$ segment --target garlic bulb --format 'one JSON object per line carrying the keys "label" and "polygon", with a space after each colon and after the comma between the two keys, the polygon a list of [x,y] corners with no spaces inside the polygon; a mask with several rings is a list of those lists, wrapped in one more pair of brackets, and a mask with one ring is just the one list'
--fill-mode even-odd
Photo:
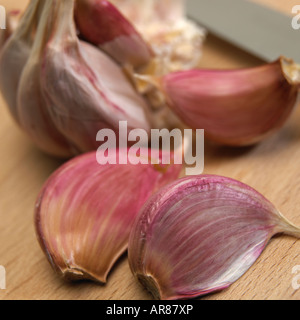
{"label": "garlic bulb", "polygon": [[[180,174],[182,167],[178,165],[141,165],[123,165],[119,164],[113,165],[109,164],[115,155],[108,156],[108,164],[102,166],[96,161],[97,156],[96,152],[91,152],[73,159],[65,164],[54,173],[45,184],[39,196],[36,204],[35,219],[36,230],[39,242],[53,268],[63,277],[69,280],[90,279],[104,283],[113,265],[127,249],[130,231],[135,217],[146,200],[157,190],[166,184],[175,180]],[[127,158],[127,150],[117,150],[116,158]]]}
{"label": "garlic bulb", "polygon": [[282,56],[278,61],[255,68],[236,70],[202,70],[198,69],[173,73],[162,78],[160,90],[165,93],[165,97],[169,104],[182,120],[189,126],[193,128],[204,128],[208,138],[221,144],[235,146],[243,146],[257,143],[278,129],[284,124],[296,105],[300,84],[300,66]]}
{"label": "garlic bulb", "polygon": [[279,233],[283,233],[300,238],[300,229],[288,222],[269,201],[251,187],[230,178],[210,175],[205,175],[184,178],[174,182],[159,191],[149,199],[137,217],[130,236],[129,247],[129,260],[131,269],[135,277],[158,299],[190,299],[227,288],[247,271],[260,255],[272,236]]}
{"label": "garlic bulb", "polygon": [[58,1],[57,8],[57,24],[51,39],[46,46],[41,63],[43,67],[42,87],[44,95],[50,105],[49,111],[54,122],[59,130],[79,152],[85,152],[97,148],[96,136],[98,131],[102,129],[113,129],[118,134],[119,121],[127,121],[129,130],[136,128],[143,129],[149,133],[151,126],[151,116],[148,111],[148,106],[142,97],[137,93],[120,68],[115,62],[102,52],[88,43],[78,40],[75,30],[75,25],[73,20],[74,0]]}
{"label": "garlic bulb", "polygon": [[[129,129],[139,128],[149,131],[151,127],[151,116],[146,102],[135,90],[120,67],[111,59],[97,48],[78,39],[73,18],[74,8],[74,0],[58,1],[32,1],[29,6],[16,32],[5,46],[0,63],[2,91],[7,94],[7,102],[15,119],[40,149],[52,155],[65,158],[81,153],[94,150],[98,147],[96,139],[97,132],[104,128],[114,129],[118,134],[119,121],[127,121]],[[8,82],[4,78],[8,73],[8,67],[12,69],[14,77],[10,76]],[[37,27],[36,16],[41,15],[40,10],[43,16]],[[12,66],[15,60],[19,61],[16,65]]]}
{"label": "garlic bulb", "polygon": [[198,68],[205,31],[185,17],[185,0],[147,0],[114,0],[110,2],[103,0],[43,0],[32,0],[21,19],[17,28],[7,40],[0,53],[0,88],[14,119],[40,149],[47,153],[58,157],[67,158],[97,149],[96,134],[103,129],[111,129],[119,136],[119,121],[128,121],[128,130],[143,129],[149,134],[151,129],[180,128],[186,125],[195,129],[204,129],[208,138],[223,145],[242,146],[257,143],[280,128],[289,117],[296,103],[300,84],[300,66],[283,57],[275,62],[251,69],[222,71],[216,70],[202,70]]}

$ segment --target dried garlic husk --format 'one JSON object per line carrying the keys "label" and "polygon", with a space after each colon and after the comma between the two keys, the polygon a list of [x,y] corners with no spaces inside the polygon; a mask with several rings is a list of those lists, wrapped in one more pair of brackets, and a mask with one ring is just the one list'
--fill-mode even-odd
{"label": "dried garlic husk", "polygon": [[[120,150],[115,153],[110,153],[107,157],[107,165],[99,165],[96,159],[97,153],[93,152],[79,156],[66,163],[53,174],[45,184],[37,200],[35,215],[36,230],[40,244],[52,266],[60,275],[69,280],[89,279],[105,283],[108,275],[114,264],[127,249],[130,231],[136,215],[147,199],[157,190],[178,178],[182,168],[180,165],[152,165],[149,157],[149,164],[127,165],[118,164],[118,159],[128,159],[127,150]],[[160,160],[162,154],[155,159]]]}
{"label": "dried garlic husk", "polygon": [[77,26],[82,36],[90,42],[96,45],[123,66],[127,66],[128,65],[137,68],[148,64],[153,56],[152,50],[135,28],[118,10],[116,7],[109,2],[104,0],[76,0],[75,13]]}
{"label": "dried garlic husk", "polygon": [[186,0],[112,0],[111,2],[118,7],[121,12],[132,22],[143,37],[151,46],[155,54],[155,58],[151,65],[151,71],[158,75],[166,74],[173,71],[190,69],[198,66],[202,55],[202,48],[203,42],[206,36],[206,31],[187,18],[185,8]]}
{"label": "dried garlic husk", "polygon": [[205,128],[206,136],[212,140],[224,145],[239,146],[250,145],[259,142],[282,127],[291,114],[296,104],[300,86],[300,66],[289,59],[282,57],[277,61],[254,68],[235,70],[206,70],[198,69],[173,73],[162,78],[160,90],[165,93],[165,98],[170,106],[187,125],[193,128]]}
{"label": "dried garlic husk", "polygon": [[225,289],[238,279],[247,271],[260,255],[270,239],[276,234],[283,233],[300,238],[300,229],[286,220],[271,203],[255,190],[245,184],[229,178],[210,175],[203,175],[184,178],[172,183],[156,193],[145,205],[138,216],[132,230],[129,243],[129,260],[131,269],[136,278],[158,299],[191,299],[220,290]]}

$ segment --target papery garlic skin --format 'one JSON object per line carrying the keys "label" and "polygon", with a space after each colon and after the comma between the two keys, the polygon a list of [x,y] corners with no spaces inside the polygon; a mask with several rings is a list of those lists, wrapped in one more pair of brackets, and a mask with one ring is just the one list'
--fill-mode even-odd
{"label": "papery garlic skin", "polygon": [[194,298],[227,288],[247,271],[260,255],[273,235],[283,232],[300,238],[300,229],[288,222],[269,201],[251,187],[230,178],[208,175],[199,176],[184,178],[172,183],[156,193],[145,205],[138,216],[132,230],[129,243],[129,261],[132,272],[139,281],[148,288],[155,298],[173,300]]}
{"label": "papery garlic skin", "polygon": [[153,23],[153,21],[160,21],[164,20],[169,22],[171,21],[175,21],[182,18],[185,13],[185,6],[186,0],[166,0],[162,1],[156,0],[110,0],[110,2],[117,6],[126,16],[133,23],[138,26],[142,26],[149,25]]}
{"label": "papery garlic skin", "polygon": [[206,35],[206,31],[187,18],[185,10],[185,0],[112,0],[111,2],[132,22],[143,37],[151,46],[155,56],[152,66],[152,72],[157,76],[180,70],[184,70],[197,67],[202,56],[202,46]]}
{"label": "papery garlic skin", "polygon": [[237,70],[212,70],[198,69],[173,73],[161,78],[161,88],[170,106],[185,124],[193,128],[204,128],[208,138],[221,144],[233,146],[245,146],[255,144],[281,128],[293,111],[297,101],[300,84],[300,67],[291,60],[281,57],[280,59],[272,63],[253,68]]}
{"label": "papery garlic skin", "polygon": [[[128,240],[132,225],[136,216],[146,200],[157,190],[178,178],[182,168],[180,165],[152,165],[149,161],[149,165],[113,164],[99,165],[96,158],[96,152],[91,152],[77,157],[66,163],[54,173],[45,184],[37,200],[35,212],[35,224],[37,236],[41,246],[52,266],[60,276],[68,280],[88,279],[103,283],[107,282],[107,277],[114,264],[126,251],[128,244]],[[127,157],[127,150],[118,150],[117,157]]]}

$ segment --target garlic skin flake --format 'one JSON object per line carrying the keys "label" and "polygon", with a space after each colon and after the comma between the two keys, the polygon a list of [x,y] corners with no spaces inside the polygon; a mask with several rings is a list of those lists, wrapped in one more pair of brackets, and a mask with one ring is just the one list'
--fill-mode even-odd
{"label": "garlic skin flake", "polygon": [[196,298],[226,288],[242,276],[253,264],[262,252],[269,241],[275,234],[284,233],[300,238],[300,229],[288,222],[268,200],[252,188],[238,181],[224,177],[209,175],[183,178],[165,187],[149,199],[136,219],[129,241],[129,263],[134,276],[152,293],[155,298],[171,300]]}
{"label": "garlic skin flake", "polygon": [[300,66],[285,57],[281,57],[278,61],[253,68],[236,70],[213,70],[199,69],[170,73],[161,79],[161,89],[165,94],[165,98],[169,105],[185,124],[193,128],[204,128],[208,138],[220,144],[232,146],[245,146],[254,144],[259,142],[280,129],[285,123],[296,106],[300,87]]}
{"label": "garlic skin flake", "polygon": [[185,8],[186,4],[186,0],[112,0],[112,2],[136,28],[151,47],[155,55],[154,60],[151,66],[157,76],[180,70],[185,70],[197,67],[202,56],[202,49],[203,43],[206,37],[206,30],[187,18]]}
{"label": "garlic skin flake", "polygon": [[[103,283],[107,282],[107,277],[114,264],[127,250],[129,236],[134,219],[145,202],[153,193],[165,185],[177,179],[182,169],[181,165],[128,165],[115,164],[99,165],[96,158],[96,152],[92,152],[74,158],[65,164],[52,175],[45,184],[38,197],[35,212],[35,224],[38,240],[49,261],[58,274],[68,280],[88,279]],[[118,150],[118,158],[127,157],[127,150]]]}

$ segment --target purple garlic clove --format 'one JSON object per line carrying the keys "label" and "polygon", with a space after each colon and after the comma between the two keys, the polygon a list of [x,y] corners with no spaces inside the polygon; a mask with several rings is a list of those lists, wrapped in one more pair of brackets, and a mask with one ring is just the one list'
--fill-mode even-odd
{"label": "purple garlic clove", "polygon": [[[91,152],[73,159],[65,164],[54,173],[45,184],[37,200],[35,214],[35,222],[38,239],[50,263],[60,276],[69,280],[89,279],[105,283],[108,275],[115,262],[127,251],[128,241],[133,222],[140,209],[151,195],[165,185],[177,179],[181,172],[182,165],[152,165],[149,157],[149,164],[126,165],[118,164],[109,164],[114,160],[114,155],[110,154],[105,165],[99,165],[96,152]],[[116,159],[128,157],[127,150],[118,150],[116,154]],[[160,156],[156,158],[160,160]]]}
{"label": "purple garlic clove", "polygon": [[135,28],[119,11],[115,6],[108,1],[102,0],[77,0],[75,7],[75,16],[78,28],[83,37],[90,42],[96,45],[122,65],[129,65],[138,68],[147,65],[153,57],[153,54],[150,47],[145,41]]}
{"label": "purple garlic clove", "polygon": [[233,146],[243,146],[255,144],[281,128],[289,117],[296,105],[300,83],[300,66],[283,57],[275,62],[254,68],[235,70],[212,70],[198,69],[173,73],[161,78],[162,90],[165,94],[167,102],[177,115],[189,126],[196,129],[204,129],[208,138],[221,144]]}
{"label": "purple garlic clove", "polygon": [[240,278],[252,265],[262,252],[271,238],[278,233],[284,233],[300,238],[300,230],[287,221],[269,201],[256,191],[243,183],[228,178],[210,175],[183,178],[167,186],[155,194],[146,204],[139,214],[133,227],[129,243],[129,260],[131,269],[135,277],[158,299],[190,299],[224,289]]}

